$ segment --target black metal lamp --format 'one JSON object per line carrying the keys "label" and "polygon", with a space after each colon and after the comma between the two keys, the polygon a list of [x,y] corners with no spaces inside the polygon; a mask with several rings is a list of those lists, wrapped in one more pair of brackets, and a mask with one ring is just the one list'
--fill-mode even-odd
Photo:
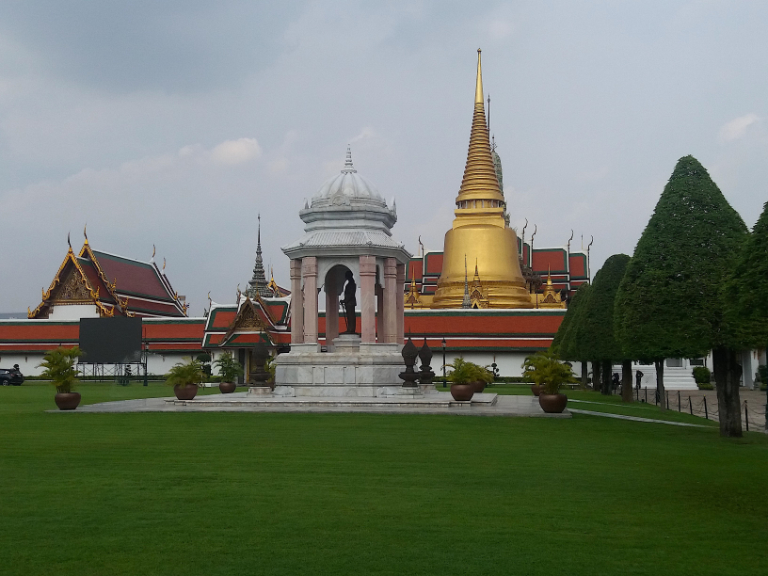
{"label": "black metal lamp", "polygon": [[442,339],[443,368],[442,366],[443,376],[443,387],[445,388],[447,387],[446,380],[446,340],[444,336]]}

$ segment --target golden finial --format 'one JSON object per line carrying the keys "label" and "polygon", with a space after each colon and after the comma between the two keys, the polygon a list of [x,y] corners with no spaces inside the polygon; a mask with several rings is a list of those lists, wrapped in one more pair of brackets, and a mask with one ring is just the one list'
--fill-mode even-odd
{"label": "golden finial", "polygon": [[152,254],[151,261],[154,262],[154,258],[156,254],[156,248],[154,243],[153,246],[153,250]]}
{"label": "golden finial", "polygon": [[552,286],[551,272],[551,263],[550,265],[549,263],[548,268],[547,285],[550,286]]}
{"label": "golden finial", "polygon": [[90,243],[88,242],[87,231],[87,222],[84,226],[84,236],[85,240],[84,243],[86,244]]}
{"label": "golden finial", "polygon": [[483,88],[482,81],[481,58],[481,50],[482,49],[478,48],[477,53],[478,53],[477,74],[476,85],[475,104],[483,104]]}
{"label": "golden finial", "polygon": [[166,260],[164,257],[163,262],[162,270],[164,274],[164,271],[166,267]]}

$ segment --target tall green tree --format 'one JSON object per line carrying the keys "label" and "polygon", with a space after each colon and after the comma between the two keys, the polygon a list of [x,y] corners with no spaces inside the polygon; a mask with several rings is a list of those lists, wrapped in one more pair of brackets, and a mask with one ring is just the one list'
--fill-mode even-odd
{"label": "tall green tree", "polygon": [[552,349],[556,350],[561,359],[571,361],[580,361],[582,365],[582,382],[585,386],[586,366],[589,359],[581,354],[582,345],[578,336],[580,321],[591,291],[591,285],[585,284],[578,288],[570,303],[564,318],[553,340]]}
{"label": "tall green tree", "polygon": [[[732,267],[747,233],[747,228],[739,215],[729,204],[704,167],[690,155],[679,160],[636,247],[617,294],[615,322],[617,336],[627,357],[654,361],[657,371],[657,389],[661,399],[660,406],[664,407],[663,365],[665,359],[701,356],[721,346],[719,335],[724,305],[719,291]],[[738,386],[735,393],[738,403]]]}
{"label": "tall green tree", "polygon": [[[620,343],[614,336],[615,297],[631,257],[624,254],[617,254],[608,258],[602,267],[595,276],[588,301],[580,318],[579,336],[582,340],[583,353],[593,361],[601,364],[602,385],[601,390],[603,394],[610,394],[611,386],[612,366],[614,362],[622,362],[622,398],[626,401],[632,401],[631,366],[631,359],[627,359]],[[628,369],[629,375],[624,374]]]}
{"label": "tall green tree", "polygon": [[[768,348],[768,202],[766,202],[761,215],[743,246],[732,273],[722,288],[721,295],[725,304],[722,340],[727,344],[730,350],[750,350],[760,348]],[[724,392],[739,384],[731,379],[725,383]],[[723,376],[715,371],[716,381]],[[723,399],[718,396],[719,404],[729,399]],[[768,429],[768,414],[765,421]],[[725,424],[733,427],[733,422]],[[724,424],[721,420],[722,433]],[[720,394],[721,387],[717,386]],[[740,422],[740,412],[738,416]]]}
{"label": "tall green tree", "polygon": [[722,295],[725,304],[724,339],[734,348],[745,350],[768,347],[768,202],[766,202],[761,215],[743,246],[732,273],[723,286]]}

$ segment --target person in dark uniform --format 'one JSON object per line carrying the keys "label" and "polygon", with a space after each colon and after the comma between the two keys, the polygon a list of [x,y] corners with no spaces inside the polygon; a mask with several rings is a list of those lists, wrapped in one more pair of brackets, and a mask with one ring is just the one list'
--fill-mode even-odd
{"label": "person in dark uniform", "polygon": [[355,309],[356,305],[356,284],[352,272],[348,270],[345,275],[346,283],[344,290],[344,298],[343,303],[345,308],[346,320],[346,324],[347,328],[345,332],[347,334],[356,334],[356,313]]}
{"label": "person in dark uniform", "polygon": [[635,375],[636,385],[635,384],[636,390],[640,391],[641,386],[641,381],[644,375],[642,371],[638,370],[637,370]]}

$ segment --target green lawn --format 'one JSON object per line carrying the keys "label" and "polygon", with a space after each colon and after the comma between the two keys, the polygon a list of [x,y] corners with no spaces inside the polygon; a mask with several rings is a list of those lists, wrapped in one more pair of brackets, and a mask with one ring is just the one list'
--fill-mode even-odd
{"label": "green lawn", "polygon": [[[445,416],[209,413],[91,414],[50,414],[53,390],[42,385],[0,389],[0,571],[4,574],[181,574],[713,574],[765,574],[768,533],[768,437],[754,432],[737,441],[720,439],[713,428],[687,428],[575,415],[573,419],[481,418]],[[85,402],[168,395],[168,388],[90,384],[79,387]]]}

